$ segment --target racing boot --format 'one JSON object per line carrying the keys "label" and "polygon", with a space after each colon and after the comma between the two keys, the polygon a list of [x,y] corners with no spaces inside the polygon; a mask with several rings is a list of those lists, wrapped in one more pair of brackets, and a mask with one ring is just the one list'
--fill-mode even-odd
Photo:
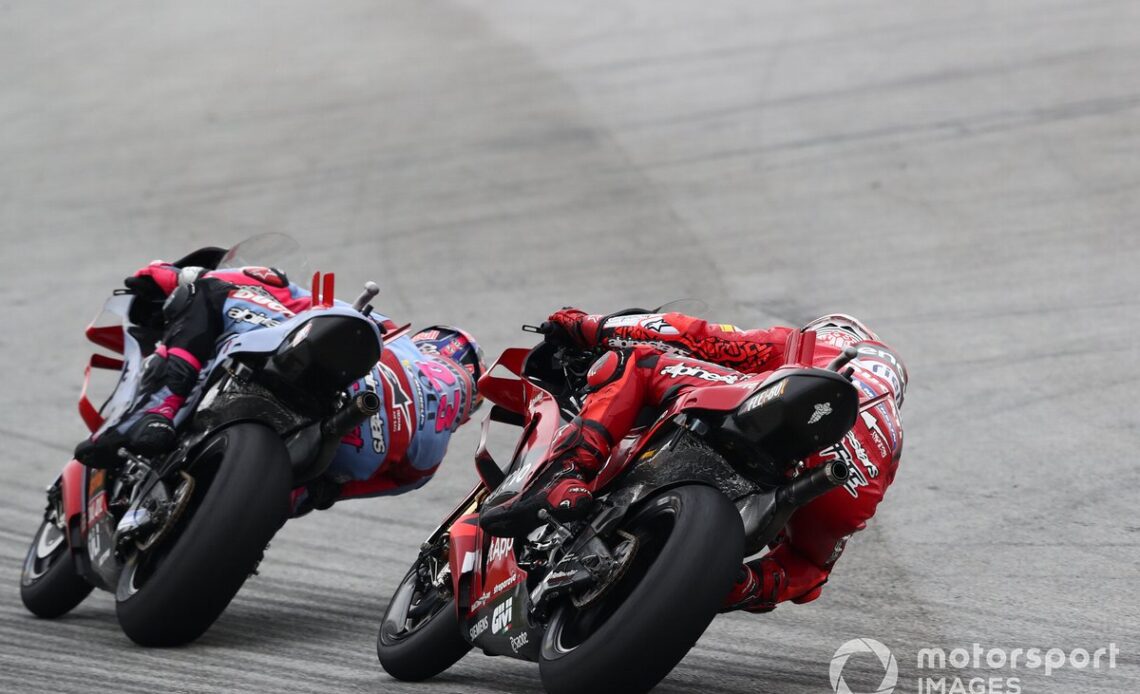
{"label": "racing boot", "polygon": [[583,519],[588,513],[593,503],[593,495],[581,471],[570,463],[554,461],[530,486],[511,501],[483,511],[480,516],[480,526],[490,535],[502,537],[524,537],[544,522],[538,514],[544,510],[558,522],[565,523]]}
{"label": "racing boot", "polygon": [[136,454],[147,457],[158,455],[172,449],[177,437],[173,421],[198,379],[200,364],[188,351],[178,349],[168,350],[161,348],[148,361],[133,405],[117,423],[105,425],[101,430],[79,444],[75,450],[75,458],[85,465],[97,468],[115,468],[122,462],[117,452],[124,447]]}
{"label": "racing boot", "polygon": [[725,612],[737,610],[743,610],[754,613],[762,613],[774,610],[780,599],[781,590],[787,582],[784,570],[777,562],[768,557],[763,558],[741,566],[739,575],[730,592],[725,598],[720,611]]}

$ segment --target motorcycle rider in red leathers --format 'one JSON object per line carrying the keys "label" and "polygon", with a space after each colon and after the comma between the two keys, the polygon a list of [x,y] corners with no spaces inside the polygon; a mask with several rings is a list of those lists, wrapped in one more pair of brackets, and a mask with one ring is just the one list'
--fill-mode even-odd
{"label": "motorcycle rider in red leathers", "polygon": [[[172,263],[154,261],[123,282],[133,295],[130,321],[160,340],[145,363],[142,382],[131,409],[76,446],[75,459],[94,468],[116,468],[122,461],[118,453],[120,447],[143,456],[158,455],[172,448],[176,440],[176,417],[198,382],[200,370],[215,356],[218,343],[232,335],[275,325],[313,306],[310,292],[290,282],[282,272],[274,268],[249,267],[213,270],[226,250],[206,247]],[[370,388],[383,402],[380,412],[344,438],[326,473],[293,493],[294,515],[329,507],[338,499],[406,493],[423,485],[433,476],[444,456],[450,436],[482,402],[475,385],[484,368],[481,349],[467,332],[447,326],[432,326],[413,335],[389,339],[371,372],[352,386],[353,391]],[[392,321],[372,311],[371,318],[387,331],[397,328]]]}
{"label": "motorcycle rider in red leathers", "polygon": [[[570,308],[553,313],[548,320],[560,336],[582,347],[609,347],[587,373],[588,393],[579,415],[560,431],[547,457],[554,462],[530,487],[508,504],[484,511],[480,524],[492,535],[517,536],[537,527],[540,509],[562,522],[584,518],[593,500],[591,483],[615,444],[629,433],[643,407],[662,408],[667,401],[692,388],[762,378],[785,363],[784,347],[794,328],[778,327],[745,331],[678,313],[598,316]],[[805,603],[817,598],[849,536],[865,527],[894,477],[902,447],[902,428],[899,413],[907,382],[906,368],[890,348],[857,319],[837,314],[819,318],[803,328],[818,333],[813,365],[823,368],[848,346],[857,347],[853,379],[863,401],[887,394],[883,402],[860,414],[854,427],[841,442],[802,461],[809,468],[837,459],[845,461],[851,475],[843,491],[833,490],[797,510],[768,554],[743,565],[737,582],[725,601],[723,610],[769,611],[782,601]]]}

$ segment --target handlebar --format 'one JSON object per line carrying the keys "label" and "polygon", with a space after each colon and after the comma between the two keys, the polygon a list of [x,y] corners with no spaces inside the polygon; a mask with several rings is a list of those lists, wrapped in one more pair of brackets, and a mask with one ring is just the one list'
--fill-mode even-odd
{"label": "handlebar", "polygon": [[363,312],[369,302],[379,294],[379,287],[375,282],[369,281],[365,283],[363,291],[353,304],[353,308],[358,311]]}
{"label": "handlebar", "polygon": [[831,371],[838,372],[851,361],[855,359],[858,355],[857,350],[853,347],[846,347],[844,351],[833,360],[826,368]]}
{"label": "handlebar", "polygon": [[555,330],[555,325],[549,321],[545,321],[538,326],[525,324],[521,326],[523,331],[548,336],[552,334]]}

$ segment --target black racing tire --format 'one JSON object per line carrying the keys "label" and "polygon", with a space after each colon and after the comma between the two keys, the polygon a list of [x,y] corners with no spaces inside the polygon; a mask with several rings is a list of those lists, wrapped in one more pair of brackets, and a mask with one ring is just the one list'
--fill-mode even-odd
{"label": "black racing tire", "polygon": [[168,647],[189,643],[201,635],[217,620],[259,562],[267,544],[288,517],[291,481],[287,450],[277,433],[263,425],[241,422],[218,433],[204,446],[191,465],[190,472],[196,479],[194,494],[173,535],[143,557],[128,562],[121,575],[116,596],[118,622],[126,635],[141,646]]}
{"label": "black racing tire", "polygon": [[715,618],[740,569],[744,546],[742,521],[735,507],[727,497],[712,487],[694,484],[675,487],[656,494],[641,505],[623,522],[623,529],[639,538],[640,545],[625,576],[597,602],[580,610],[565,602],[552,616],[542,643],[539,666],[543,685],[550,694],[599,694],[606,692],[633,694],[649,691],[678,664]]}
{"label": "black racing tire", "polygon": [[463,636],[454,599],[435,595],[436,604],[430,608],[428,615],[409,629],[407,625],[409,611],[417,589],[417,567],[413,567],[404,578],[388,606],[381,624],[377,639],[377,656],[384,670],[395,679],[406,681],[421,681],[435,676],[446,670],[463,657],[473,647]]}
{"label": "black racing tire", "polygon": [[57,525],[53,519],[44,519],[30,546],[22,569],[20,590],[22,602],[30,612],[40,618],[51,619],[59,617],[69,612],[81,603],[93,590],[93,586],[78,573],[74,556],[66,537],[66,531]]}

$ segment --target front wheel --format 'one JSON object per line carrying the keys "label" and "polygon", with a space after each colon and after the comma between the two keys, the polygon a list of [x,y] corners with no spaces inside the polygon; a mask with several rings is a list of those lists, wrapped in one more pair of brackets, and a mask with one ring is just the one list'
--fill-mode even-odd
{"label": "front wheel", "polygon": [[470,650],[471,646],[463,637],[454,598],[441,591],[431,583],[439,577],[442,566],[446,566],[447,555],[444,551],[441,560],[428,556],[422,557],[404,578],[389,604],[380,627],[377,642],[377,654],[382,667],[394,678],[405,681],[420,681],[434,676],[446,670]]}
{"label": "front wheel", "polygon": [[55,618],[67,613],[83,601],[94,587],[77,573],[74,556],[66,539],[66,527],[58,520],[59,510],[51,510],[43,521],[31,544],[22,569],[20,590],[23,603],[30,612],[41,618]]}
{"label": "front wheel", "polygon": [[567,603],[556,610],[545,632],[540,653],[540,671],[545,690],[551,694],[618,692],[626,694],[648,691],[667,675],[696,642],[714,618],[742,563],[744,541],[741,519],[732,503],[717,489],[700,485],[688,485],[669,489],[647,500],[623,524],[623,529],[638,539],[638,547],[626,574],[598,600],[580,610]]}
{"label": "front wheel", "polygon": [[194,495],[170,537],[148,552],[137,554],[123,569],[116,594],[118,622],[128,637],[143,646],[173,646],[191,642],[207,630],[218,618],[260,561],[265,546],[288,517],[291,476],[287,450],[276,432],[260,424],[243,423],[224,429],[206,444],[189,469],[196,481]]}

